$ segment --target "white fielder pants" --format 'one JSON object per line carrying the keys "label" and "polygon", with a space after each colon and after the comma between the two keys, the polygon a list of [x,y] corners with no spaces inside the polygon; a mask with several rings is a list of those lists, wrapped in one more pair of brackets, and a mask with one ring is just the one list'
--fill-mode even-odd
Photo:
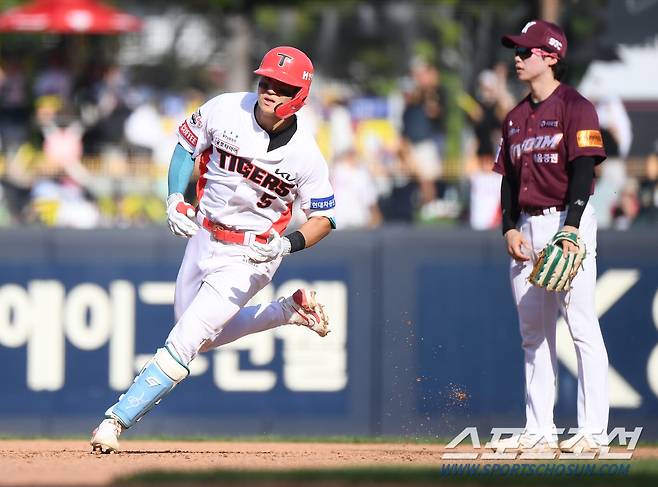
{"label": "white fielder pants", "polygon": [[207,231],[201,229],[188,242],[176,282],[174,310],[177,321],[166,341],[178,354],[182,362],[189,364],[200,351],[206,351],[251,333],[261,331],[285,323],[287,317],[277,300],[267,305],[243,308],[252,297],[270,282],[281,261],[280,258],[268,263],[254,264],[245,261],[245,246],[220,242],[213,239]]}
{"label": "white fielder pants", "polygon": [[556,354],[556,322],[560,310],[565,318],[575,345],[578,363],[578,383],[577,408],[578,426],[596,437],[607,432],[609,407],[608,388],[608,358],[595,310],[594,299],[596,280],[596,221],[593,208],[588,204],[581,219],[580,234],[586,246],[587,254],[582,268],[574,279],[570,293],[556,293],[532,286],[528,280],[535,258],[564,223],[566,211],[535,216],[521,215],[519,229],[532,247],[533,259],[524,263],[511,262],[510,273],[513,294],[517,306],[525,365],[526,405],[526,432],[533,434],[550,435],[554,430],[553,410],[556,397],[556,384],[558,365]]}

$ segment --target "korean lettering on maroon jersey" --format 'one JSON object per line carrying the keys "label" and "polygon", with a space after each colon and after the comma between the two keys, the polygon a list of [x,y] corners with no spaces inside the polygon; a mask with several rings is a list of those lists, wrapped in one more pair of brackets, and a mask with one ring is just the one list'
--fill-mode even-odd
{"label": "korean lettering on maroon jersey", "polygon": [[510,112],[504,123],[503,134],[494,165],[495,171],[512,178],[520,184],[520,203],[539,206],[560,204],[564,202],[568,184],[567,163],[581,156],[593,156],[599,164],[605,157],[597,116],[593,105],[572,88],[561,84],[548,99],[534,107],[527,98]]}

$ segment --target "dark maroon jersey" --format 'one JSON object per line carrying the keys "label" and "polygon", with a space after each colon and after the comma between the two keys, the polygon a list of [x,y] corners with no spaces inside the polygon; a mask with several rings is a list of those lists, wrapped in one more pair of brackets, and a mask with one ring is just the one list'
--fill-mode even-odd
{"label": "dark maroon jersey", "polygon": [[606,158],[597,115],[594,106],[574,89],[568,85],[560,84],[548,98],[539,104],[533,104],[528,96],[509,112],[502,127],[503,134],[494,165],[494,170],[510,179],[519,192],[519,206],[545,208],[567,204],[568,175],[567,171],[568,163],[581,156],[593,156],[598,164]]}

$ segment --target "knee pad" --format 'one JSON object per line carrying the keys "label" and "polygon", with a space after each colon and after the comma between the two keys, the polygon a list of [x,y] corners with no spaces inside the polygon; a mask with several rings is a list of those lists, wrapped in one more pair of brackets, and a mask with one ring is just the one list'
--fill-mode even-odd
{"label": "knee pad", "polygon": [[106,411],[106,415],[116,418],[125,428],[129,428],[142,418],[145,414],[155,407],[175,386],[189,375],[189,369],[178,361],[176,357],[166,347],[158,349],[155,355],[143,368],[127,392],[120,397],[118,402]]}

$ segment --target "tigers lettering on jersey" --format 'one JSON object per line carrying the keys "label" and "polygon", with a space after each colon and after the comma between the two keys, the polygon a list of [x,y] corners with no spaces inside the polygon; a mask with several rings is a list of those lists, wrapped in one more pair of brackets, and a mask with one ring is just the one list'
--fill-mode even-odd
{"label": "tigers lettering on jersey", "polygon": [[278,177],[255,165],[250,160],[235,156],[223,151],[218,151],[218,165],[223,169],[240,174],[245,178],[255,183],[264,188],[274,192],[281,197],[287,196],[295,185],[285,182]]}
{"label": "tigers lettering on jersey", "polygon": [[535,151],[540,151],[555,150],[563,137],[562,132],[557,134],[549,135],[541,135],[527,138],[522,142],[518,144],[513,144],[511,147],[510,154],[513,160],[517,161],[521,158],[522,154]]}

